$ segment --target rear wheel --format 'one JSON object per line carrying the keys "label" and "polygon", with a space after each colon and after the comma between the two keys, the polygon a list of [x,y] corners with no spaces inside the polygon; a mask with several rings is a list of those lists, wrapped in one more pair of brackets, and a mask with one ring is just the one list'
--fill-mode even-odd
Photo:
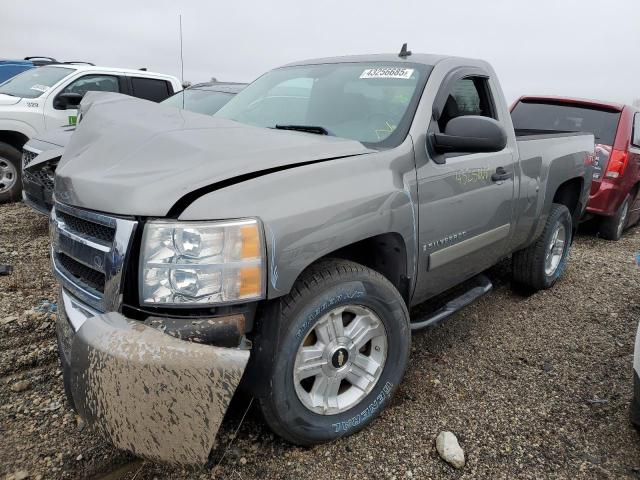
{"label": "rear wheel", "polygon": [[569,211],[566,206],[559,204],[553,204],[541,236],[533,244],[522,250],[515,252],[512,257],[512,270],[514,281],[535,291],[549,288],[554,285],[565,269],[572,240],[572,219]]}
{"label": "rear wheel", "polygon": [[19,151],[10,145],[4,143],[0,143],[0,203],[5,203],[18,200],[21,196],[22,187],[20,169],[21,155]]}
{"label": "rear wheel", "polygon": [[599,230],[601,235],[606,239],[616,241],[620,239],[627,225],[630,202],[630,195],[627,195],[625,199],[618,209],[615,215],[603,218],[600,222]]}
{"label": "rear wheel", "polygon": [[308,270],[296,284],[290,294],[282,299],[281,331],[273,368],[268,379],[266,392],[259,400],[266,422],[278,434],[290,442],[302,445],[311,445],[328,441],[354,433],[370,423],[386,405],[399,384],[406,368],[410,344],[409,314],[402,297],[389,281],[378,273],[354,262],[342,260],[326,260]]}

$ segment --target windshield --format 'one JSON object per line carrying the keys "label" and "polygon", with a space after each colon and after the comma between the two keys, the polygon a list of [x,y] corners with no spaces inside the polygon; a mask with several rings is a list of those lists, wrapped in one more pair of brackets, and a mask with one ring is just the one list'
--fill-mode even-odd
{"label": "windshield", "polygon": [[246,88],[216,113],[216,115],[259,127],[297,129],[301,127],[315,127],[304,131],[315,133],[325,132],[330,135],[356,140],[371,146],[390,147],[398,145],[406,136],[418,101],[432,67],[419,64],[402,63],[339,63],[285,67],[268,72]]}
{"label": "windshield", "polygon": [[75,70],[70,68],[52,67],[39,67],[24,72],[8,80],[0,85],[0,94],[7,94],[13,96],[27,98],[35,98],[40,96],[50,88]]}
{"label": "windshield", "polygon": [[516,130],[542,131],[547,130],[570,132],[582,132],[593,133],[597,144],[613,145],[620,116],[620,112],[594,107],[556,102],[530,101],[520,101],[511,113],[513,123]]}
{"label": "windshield", "polygon": [[181,108],[201,114],[212,115],[216,112],[232,98],[233,94],[224,92],[220,92],[208,90],[202,90],[191,88],[177,93],[161,102],[160,103],[167,106]]}

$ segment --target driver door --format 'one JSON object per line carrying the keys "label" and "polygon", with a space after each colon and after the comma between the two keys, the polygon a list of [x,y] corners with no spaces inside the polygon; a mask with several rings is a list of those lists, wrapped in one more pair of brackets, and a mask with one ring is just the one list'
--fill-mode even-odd
{"label": "driver door", "polygon": [[[506,253],[511,228],[514,193],[514,153],[508,143],[502,151],[489,153],[471,153],[457,152],[438,154],[428,144],[427,149],[416,149],[419,206],[420,256],[416,300],[420,301],[435,295],[473,276],[494,264]],[[466,115],[479,115],[499,120],[489,76],[475,68],[470,73],[468,69],[446,77],[434,102],[434,111],[427,137],[436,133],[444,133],[447,123],[453,118]],[[495,173],[504,171],[509,178],[497,181],[492,179]]]}

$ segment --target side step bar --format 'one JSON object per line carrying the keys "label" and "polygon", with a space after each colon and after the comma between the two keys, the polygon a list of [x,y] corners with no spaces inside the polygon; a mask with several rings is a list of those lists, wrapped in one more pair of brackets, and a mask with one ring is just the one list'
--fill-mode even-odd
{"label": "side step bar", "polygon": [[420,330],[437,325],[445,319],[468,305],[482,296],[488,293],[492,290],[493,286],[490,280],[484,275],[480,274],[474,278],[476,285],[458,297],[453,299],[427,317],[425,320],[411,323],[411,330],[414,331]]}

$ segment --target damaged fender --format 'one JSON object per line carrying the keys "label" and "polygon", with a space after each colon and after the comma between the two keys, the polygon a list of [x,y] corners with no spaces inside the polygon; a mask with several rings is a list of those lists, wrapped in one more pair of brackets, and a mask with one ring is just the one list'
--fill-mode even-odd
{"label": "damaged fender", "polygon": [[74,402],[79,414],[117,447],[150,459],[182,464],[205,463],[214,444],[216,434],[249,360],[249,351],[203,345],[178,339],[113,312],[88,318],[74,336],[71,351],[71,388]]}

